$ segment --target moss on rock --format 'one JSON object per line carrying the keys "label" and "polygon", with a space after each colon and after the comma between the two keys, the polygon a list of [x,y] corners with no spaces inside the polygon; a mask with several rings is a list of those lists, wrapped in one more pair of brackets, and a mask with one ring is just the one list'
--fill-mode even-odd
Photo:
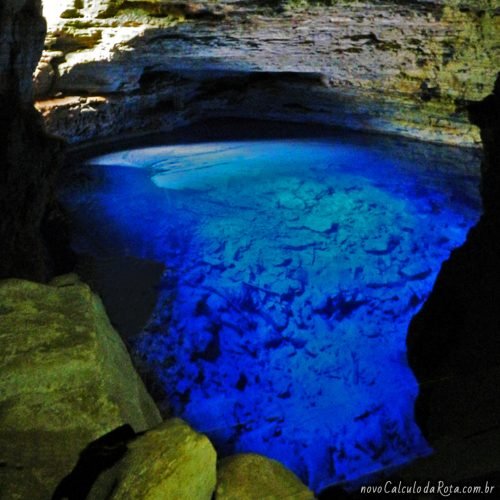
{"label": "moss on rock", "polygon": [[283,465],[276,461],[257,454],[248,453],[231,456],[220,461],[218,468],[218,482],[216,492],[216,500],[269,500],[274,499],[305,500],[314,499],[313,493],[289,470]]}
{"label": "moss on rock", "polygon": [[161,422],[159,412],[133,367],[125,346],[110,324],[100,300],[72,274],[58,279],[49,286],[16,279],[0,281],[0,338],[4,351],[0,364],[0,461],[4,466],[0,468],[1,498],[22,498],[26,483],[43,485],[46,491],[34,490],[41,494],[30,498],[47,498],[62,477],[72,469],[80,451],[89,442],[124,423],[130,423],[138,432]]}

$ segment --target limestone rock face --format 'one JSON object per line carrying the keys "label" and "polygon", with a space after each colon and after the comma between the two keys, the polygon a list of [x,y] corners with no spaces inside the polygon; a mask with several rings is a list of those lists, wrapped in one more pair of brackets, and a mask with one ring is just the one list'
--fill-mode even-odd
{"label": "limestone rock face", "polygon": [[[161,421],[158,411],[134,369],[124,345],[110,324],[100,301],[87,286],[79,282],[75,276],[69,275],[58,279],[50,286],[19,280],[7,280],[0,282],[0,341],[4,350],[0,366],[0,461],[4,466],[0,468],[1,498],[49,498],[58,483],[75,465],[80,451],[89,442],[124,423],[130,423],[137,432],[152,427]],[[23,489],[31,492],[31,496],[23,496]]]}
{"label": "limestone rock face", "polygon": [[56,23],[62,19],[83,18],[85,15],[97,17],[104,17],[113,13],[118,6],[124,2],[124,0],[57,0],[57,3],[52,0],[48,0],[48,4],[44,6],[44,14],[51,23]]}
{"label": "limestone rock face", "polygon": [[[479,143],[478,131],[468,123],[463,102],[484,97],[486,83],[493,81],[499,58],[500,17],[495,0],[468,1],[466,8],[461,2],[437,0],[402,2],[385,1],[335,2],[331,5],[306,5],[273,9],[256,2],[221,0],[215,4],[208,2],[128,2],[115,6],[114,17],[102,20],[83,8],[84,22],[71,21],[59,27],[48,40],[48,49],[61,50],[64,39],[73,39],[74,46],[65,48],[66,59],[58,66],[54,80],[54,92],[61,92],[65,98],[83,93],[112,100],[115,105],[102,107],[92,118],[95,123],[106,120],[111,107],[117,112],[112,127],[104,127],[105,134],[116,134],[139,126],[143,131],[172,127],[174,113],[189,120],[226,115],[324,123],[352,128],[390,132],[440,142],[471,145]],[[49,129],[74,141],[102,136],[102,127],[75,131],[70,119],[63,120],[57,99],[41,105]],[[156,95],[175,91],[183,102],[183,110],[171,113],[163,98]],[[121,110],[133,95],[136,105],[123,121],[120,116]],[[90,32],[99,33],[100,39],[92,48],[84,47]]]}
{"label": "limestone rock face", "polygon": [[89,496],[89,500],[101,500],[105,498],[116,500],[160,500],[167,499],[210,500],[215,489],[216,477],[216,453],[207,437],[192,430],[186,423],[179,419],[169,419],[159,426],[136,439],[128,445],[127,453],[121,462],[105,473],[99,478]]}
{"label": "limestone rock face", "polygon": [[90,14],[90,15],[98,17],[107,15],[120,5],[125,0],[84,0],[83,4],[84,6],[84,10]]}
{"label": "limestone rock face", "polygon": [[41,96],[46,95],[50,92],[54,75],[54,71],[50,63],[45,61],[40,63],[37,67],[34,77],[34,88],[35,96]]}
{"label": "limestone rock face", "polygon": [[278,462],[260,455],[250,453],[231,456],[222,460],[218,467],[218,481],[215,500],[239,500],[276,499],[310,500],[314,499],[314,494],[288,469]]}

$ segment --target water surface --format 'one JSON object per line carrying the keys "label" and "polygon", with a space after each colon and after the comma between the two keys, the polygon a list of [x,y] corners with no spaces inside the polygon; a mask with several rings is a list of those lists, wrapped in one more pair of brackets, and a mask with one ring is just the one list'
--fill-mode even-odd
{"label": "water surface", "polygon": [[174,413],[211,438],[221,455],[247,451],[261,453],[285,463],[316,491],[333,482],[349,481],[430,452],[412,417],[417,385],[406,363],[405,340],[408,324],[430,292],[438,270],[453,248],[461,244],[479,212],[474,169],[465,170],[457,163],[460,153],[414,143],[356,134],[339,134],[328,137],[189,143],[123,151],[96,158],[90,162],[101,182],[90,189],[70,189],[63,196],[75,222],[74,245],[77,251],[97,255],[129,255],[158,260],[166,264],[156,309],[146,329],[132,341],[134,353],[142,358],[166,392]]}

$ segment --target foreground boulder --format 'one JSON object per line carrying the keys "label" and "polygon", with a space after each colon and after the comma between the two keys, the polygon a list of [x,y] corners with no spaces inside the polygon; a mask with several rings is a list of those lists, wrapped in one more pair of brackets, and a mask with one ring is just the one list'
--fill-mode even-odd
{"label": "foreground boulder", "polygon": [[88,500],[101,500],[105,499],[120,500],[138,499],[143,500],[163,499],[192,500],[211,500],[216,482],[216,452],[207,437],[194,431],[182,420],[175,418],[166,421],[156,428],[144,434],[128,444],[128,451],[122,460],[112,468],[102,474],[91,491]]}
{"label": "foreground boulder", "polygon": [[0,499],[49,498],[62,477],[69,473],[77,461],[79,452],[91,441],[124,423],[129,423],[137,432],[147,429],[161,422],[159,412],[133,367],[124,345],[110,324],[100,300],[73,275],[59,278],[49,286],[20,280],[7,280],[0,282],[0,342],[5,350],[0,362],[0,467]]}
{"label": "foreground boulder", "polygon": [[278,462],[260,455],[248,453],[231,456],[221,461],[218,468],[218,483],[216,493],[216,500],[244,500],[275,499],[306,500],[315,498],[313,494],[290,470]]}

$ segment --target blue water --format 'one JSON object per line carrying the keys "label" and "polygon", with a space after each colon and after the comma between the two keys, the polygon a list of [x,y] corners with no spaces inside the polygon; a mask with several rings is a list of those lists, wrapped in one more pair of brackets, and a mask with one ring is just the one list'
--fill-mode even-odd
{"label": "blue water", "polygon": [[453,248],[461,244],[479,214],[474,175],[466,175],[436,153],[422,155],[422,147],[400,141],[381,144],[380,138],[352,134],[313,139],[207,142],[163,146],[113,153],[90,161],[100,180],[92,189],[71,189],[63,196],[76,224],[74,246],[78,251],[100,255],[132,255],[165,262],[166,267],[155,311],[146,329],[132,341],[134,353],[142,358],[166,392],[173,412],[210,437],[221,455],[251,450],[282,461],[315,490],[337,482],[346,482],[431,452],[412,417],[417,384],[406,362],[405,339],[409,322],[428,295],[441,265]]}

